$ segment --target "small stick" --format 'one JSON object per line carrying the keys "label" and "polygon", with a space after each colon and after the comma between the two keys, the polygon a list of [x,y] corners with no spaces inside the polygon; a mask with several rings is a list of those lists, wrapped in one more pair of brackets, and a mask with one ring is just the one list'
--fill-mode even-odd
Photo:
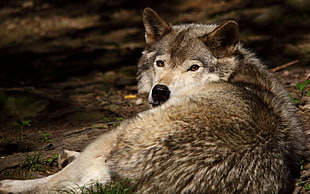
{"label": "small stick", "polygon": [[271,72],[275,72],[285,68],[294,64],[298,63],[299,61],[300,60],[296,60],[289,62],[285,64],[278,66],[270,70]]}

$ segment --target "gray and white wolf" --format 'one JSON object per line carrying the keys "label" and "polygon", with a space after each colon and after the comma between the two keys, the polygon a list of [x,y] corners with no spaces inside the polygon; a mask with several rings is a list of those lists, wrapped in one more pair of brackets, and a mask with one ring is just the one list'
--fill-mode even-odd
{"label": "gray and white wolf", "polygon": [[139,114],[135,117],[124,122],[116,129],[104,134],[92,143],[72,162],[58,173],[41,179],[27,180],[1,180],[0,192],[25,193],[48,193],[62,187],[84,186],[91,182],[105,183],[125,179],[131,179],[138,193],[291,193],[294,188],[294,177],[298,174],[300,161],[303,157],[305,146],[304,132],[284,88],[250,51],[246,50],[239,41],[239,27],[235,21],[227,21],[219,25],[188,24],[180,25],[171,25],[150,8],[146,8],[143,13],[143,18],[145,29],[146,46],[138,65],[138,88],[140,92],[149,92],[148,99],[153,108]]}

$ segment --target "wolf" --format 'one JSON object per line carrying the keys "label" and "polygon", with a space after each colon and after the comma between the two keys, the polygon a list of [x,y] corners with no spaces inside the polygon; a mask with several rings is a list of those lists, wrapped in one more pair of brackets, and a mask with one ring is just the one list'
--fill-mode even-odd
{"label": "wolf", "polygon": [[299,163],[305,156],[305,135],[301,124],[296,114],[296,109],[291,103],[283,86],[251,52],[243,47],[239,39],[239,28],[236,21],[229,20],[220,24],[189,24],[171,25],[150,8],[146,8],[143,12],[146,45],[138,64],[138,90],[142,93],[149,93],[148,98],[151,108],[124,122],[117,128],[104,134],[92,143],[60,172],[44,178],[31,180],[4,180],[0,182],[0,192],[5,193],[54,193],[56,188],[85,186],[92,182],[107,183],[127,179],[132,180],[132,185],[137,193],[291,193],[294,189],[294,179],[299,173]]}

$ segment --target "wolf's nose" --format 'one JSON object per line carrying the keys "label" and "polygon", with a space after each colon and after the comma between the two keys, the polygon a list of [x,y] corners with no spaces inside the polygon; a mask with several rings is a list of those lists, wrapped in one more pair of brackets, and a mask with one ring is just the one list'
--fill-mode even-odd
{"label": "wolf's nose", "polygon": [[170,91],[168,87],[167,86],[158,84],[157,86],[156,84],[152,90],[152,97],[153,101],[152,104],[153,106],[157,106],[162,104],[169,99],[170,93]]}

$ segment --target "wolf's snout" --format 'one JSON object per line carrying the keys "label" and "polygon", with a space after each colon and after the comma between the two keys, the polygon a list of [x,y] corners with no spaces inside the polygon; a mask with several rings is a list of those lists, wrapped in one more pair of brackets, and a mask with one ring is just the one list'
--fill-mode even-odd
{"label": "wolf's snout", "polygon": [[168,87],[167,86],[158,84],[157,86],[156,84],[152,90],[152,101],[153,99],[152,104],[153,106],[157,106],[162,104],[169,99],[170,95],[170,91]]}

